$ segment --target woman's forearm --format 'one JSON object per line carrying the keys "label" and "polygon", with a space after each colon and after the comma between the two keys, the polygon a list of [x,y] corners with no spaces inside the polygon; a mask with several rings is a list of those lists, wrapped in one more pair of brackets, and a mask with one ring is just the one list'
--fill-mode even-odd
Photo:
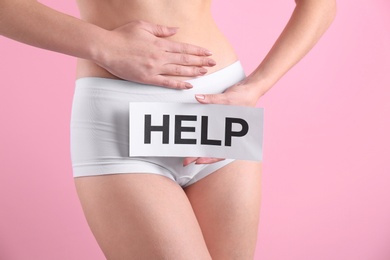
{"label": "woman's forearm", "polygon": [[96,44],[105,36],[105,30],[99,27],[76,18],[59,12],[48,7],[33,0],[0,0],[0,34],[17,41],[41,48],[81,58],[94,60],[96,55]]}
{"label": "woman's forearm", "polygon": [[249,82],[254,83],[257,87],[257,93],[259,97],[265,93],[293,66],[313,47],[333,21],[336,11],[336,4],[335,0],[296,0],[297,5],[287,25],[263,61],[248,78]]}
{"label": "woman's forearm", "polygon": [[197,46],[173,41],[164,38],[174,35],[178,29],[141,21],[131,21],[113,30],[106,30],[95,25],[56,11],[34,0],[0,0],[0,34],[17,41],[41,48],[93,61],[112,74],[126,80],[178,89],[187,89],[193,87],[190,83],[169,78],[168,75],[193,77],[203,75],[208,71],[203,67],[212,67],[216,63],[209,57],[211,53],[207,49]]}

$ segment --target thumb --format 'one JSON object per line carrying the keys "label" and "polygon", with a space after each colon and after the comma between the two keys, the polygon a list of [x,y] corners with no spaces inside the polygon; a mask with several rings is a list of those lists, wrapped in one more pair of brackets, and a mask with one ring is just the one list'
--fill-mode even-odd
{"label": "thumb", "polygon": [[227,99],[225,94],[206,94],[208,95],[200,94],[196,94],[195,97],[199,103],[206,104],[227,104]]}

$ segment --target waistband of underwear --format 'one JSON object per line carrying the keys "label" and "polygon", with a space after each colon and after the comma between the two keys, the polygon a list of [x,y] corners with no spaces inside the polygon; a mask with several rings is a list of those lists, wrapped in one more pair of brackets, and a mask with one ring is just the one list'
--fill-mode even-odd
{"label": "waistband of underwear", "polygon": [[[118,79],[114,79],[97,77],[84,77],[76,80],[76,88],[97,88],[102,89],[113,90],[112,87],[114,85],[122,91],[129,93],[135,93],[152,94],[172,92],[177,92],[177,89],[172,89],[151,85],[143,84],[135,82]],[[215,72],[206,75],[191,79],[185,81],[191,83],[194,87],[198,86],[202,86],[206,84],[209,86],[220,85],[228,85],[235,81],[237,82],[245,77],[245,72],[242,66],[240,61],[237,61]]]}

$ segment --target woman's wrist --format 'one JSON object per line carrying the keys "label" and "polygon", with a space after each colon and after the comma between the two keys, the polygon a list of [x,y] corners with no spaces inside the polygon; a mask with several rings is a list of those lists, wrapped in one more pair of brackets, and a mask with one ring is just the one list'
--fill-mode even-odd
{"label": "woman's wrist", "polygon": [[85,59],[92,61],[99,65],[104,65],[109,63],[109,59],[108,59],[110,56],[109,52],[110,46],[108,39],[110,39],[110,31],[104,29],[97,26],[94,29],[91,35],[91,36],[86,45],[86,50],[85,48],[86,55]]}
{"label": "woman's wrist", "polygon": [[269,80],[259,73],[252,72],[243,82],[247,87],[248,88],[247,90],[252,94],[250,95],[255,95],[258,99],[260,98],[272,87],[273,83]]}

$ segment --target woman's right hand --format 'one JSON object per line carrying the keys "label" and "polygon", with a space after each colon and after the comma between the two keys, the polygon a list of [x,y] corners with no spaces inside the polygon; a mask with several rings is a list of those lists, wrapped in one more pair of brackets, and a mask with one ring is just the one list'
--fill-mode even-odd
{"label": "woman's right hand", "polygon": [[177,42],[164,38],[174,35],[178,29],[149,23],[142,21],[132,21],[118,28],[107,32],[106,39],[98,44],[96,59],[94,61],[99,65],[117,77],[127,80],[147,84],[162,86],[175,89],[188,89],[192,87],[190,83],[171,78],[166,76],[179,76],[194,77],[203,75],[207,73],[206,67],[214,66],[216,62],[208,56],[212,55],[210,51],[204,48],[184,43]]}

